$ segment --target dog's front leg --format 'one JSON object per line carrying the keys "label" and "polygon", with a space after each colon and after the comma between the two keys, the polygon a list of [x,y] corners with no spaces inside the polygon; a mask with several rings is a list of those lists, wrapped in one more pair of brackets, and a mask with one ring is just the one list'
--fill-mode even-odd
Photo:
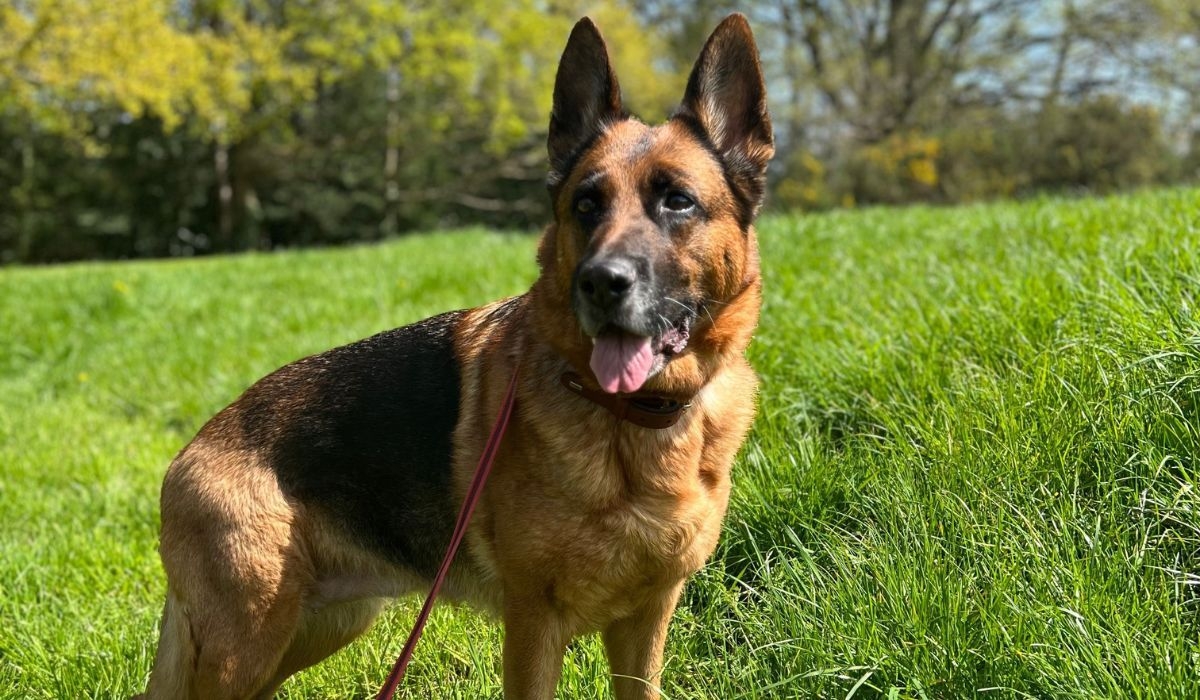
{"label": "dog's front leg", "polygon": [[506,592],[503,607],[504,629],[504,642],[503,655],[505,700],[552,700],[560,674],[564,655],[570,636],[565,624],[545,596],[529,595],[511,595]]}
{"label": "dog's front leg", "polygon": [[613,678],[614,694],[617,700],[657,700],[660,696],[660,679],[663,655],[668,626],[683,586],[682,581],[628,616],[612,623],[602,632]]}

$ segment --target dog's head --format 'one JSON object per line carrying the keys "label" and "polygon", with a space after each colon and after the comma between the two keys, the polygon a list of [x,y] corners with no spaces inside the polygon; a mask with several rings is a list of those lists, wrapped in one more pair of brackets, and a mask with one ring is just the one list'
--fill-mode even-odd
{"label": "dog's head", "polygon": [[766,166],[774,151],[761,68],[751,29],[742,15],[732,15],[715,28],[694,67],[680,107],[667,123],[652,128],[624,112],[620,92],[601,34],[589,19],[580,20],[572,32],[558,68],[548,142],[551,169],[548,182],[555,215],[538,252],[542,275],[534,290],[544,310],[538,321],[545,337],[577,367],[589,366],[600,387],[609,392],[635,392],[651,381],[653,388],[677,391],[699,388],[724,353],[742,353],[757,321],[761,292],[753,221],[763,200]]}

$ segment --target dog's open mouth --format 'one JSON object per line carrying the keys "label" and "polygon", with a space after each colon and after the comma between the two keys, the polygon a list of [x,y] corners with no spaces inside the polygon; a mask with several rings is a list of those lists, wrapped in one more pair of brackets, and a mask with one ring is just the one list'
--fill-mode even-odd
{"label": "dog's open mouth", "polygon": [[687,346],[690,324],[685,321],[669,328],[656,338],[634,334],[612,326],[607,327],[594,337],[590,366],[602,389],[609,393],[630,393],[638,391],[652,374],[662,369],[670,358],[682,352]]}

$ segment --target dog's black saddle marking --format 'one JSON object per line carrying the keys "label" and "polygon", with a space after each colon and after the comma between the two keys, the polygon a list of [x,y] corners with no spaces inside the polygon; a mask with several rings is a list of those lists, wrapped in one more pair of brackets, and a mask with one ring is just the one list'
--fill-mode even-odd
{"label": "dog's black saddle marking", "polygon": [[423,576],[433,576],[452,533],[456,506],[452,494],[451,465],[452,435],[459,416],[460,368],[452,331],[463,312],[450,312],[300,360],[277,371],[247,393],[242,426],[261,444],[266,444],[285,492],[308,506],[323,509],[358,543]]}

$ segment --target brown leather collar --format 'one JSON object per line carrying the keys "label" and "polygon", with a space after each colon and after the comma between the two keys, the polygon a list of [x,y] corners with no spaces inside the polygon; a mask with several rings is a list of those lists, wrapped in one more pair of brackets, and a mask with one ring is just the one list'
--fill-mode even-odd
{"label": "brown leather collar", "polygon": [[639,426],[659,430],[668,428],[676,424],[683,412],[691,406],[690,400],[681,401],[675,398],[652,394],[635,393],[631,394],[610,394],[587,387],[576,372],[564,372],[559,379],[562,385],[571,391],[606,409],[619,418]]}

